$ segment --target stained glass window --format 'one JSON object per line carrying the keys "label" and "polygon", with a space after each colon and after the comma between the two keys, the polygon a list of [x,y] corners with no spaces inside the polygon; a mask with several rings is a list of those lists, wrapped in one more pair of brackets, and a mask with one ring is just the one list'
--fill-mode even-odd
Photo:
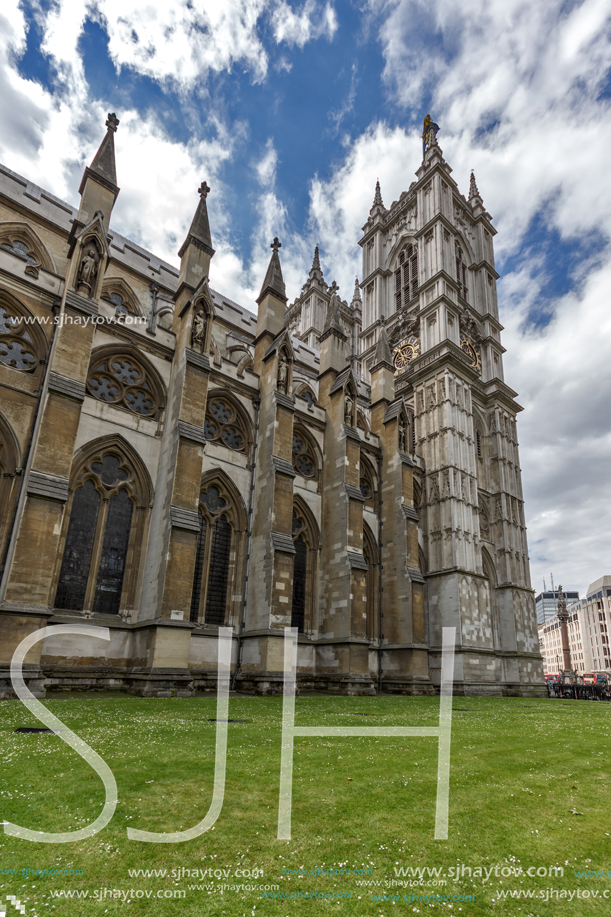
{"label": "stained glass window", "polygon": [[195,623],[203,618],[206,624],[221,625],[225,624],[227,599],[231,569],[231,558],[233,527],[229,517],[232,511],[232,506],[215,484],[211,484],[200,495],[199,521],[200,525],[197,541],[196,554],[190,613],[190,620]]}
{"label": "stained glass window", "polygon": [[[84,481],[74,492],[55,601],[56,608],[80,611],[89,606],[96,613],[119,614],[132,527],[134,505],[129,493],[134,493],[133,474],[121,456],[112,451],[100,454],[85,464],[79,479]],[[97,568],[92,568],[92,556],[96,556]]]}
{"label": "stained glass window", "polygon": [[224,514],[213,524],[212,536],[205,619],[206,624],[223,625],[225,621],[225,612],[229,570],[232,529]]}
{"label": "stained glass window", "polygon": [[131,522],[133,510],[133,505],[125,490],[121,489],[109,502],[102,551],[98,570],[93,611],[102,613],[115,614],[119,612]]}
{"label": "stained glass window", "polygon": [[85,599],[100,502],[100,496],[96,489],[92,480],[87,480],[84,485],[77,490],[74,496],[69,526],[63,556],[58,588],[55,599],[55,606],[62,609],[83,611]]}

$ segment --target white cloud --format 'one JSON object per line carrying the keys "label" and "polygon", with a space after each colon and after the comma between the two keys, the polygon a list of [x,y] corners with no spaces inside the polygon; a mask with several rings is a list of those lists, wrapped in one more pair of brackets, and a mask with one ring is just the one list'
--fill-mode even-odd
{"label": "white cloud", "polygon": [[[497,227],[496,255],[520,254],[519,264],[500,284],[507,378],[525,407],[519,426],[534,584],[553,569],[556,579],[581,589],[610,568],[607,506],[611,506],[611,487],[606,471],[611,460],[611,419],[604,395],[609,391],[607,306],[611,281],[607,244],[611,236],[611,118],[608,99],[600,95],[609,73],[611,0],[540,0],[463,0],[369,0],[369,35],[376,27],[385,61],[384,78],[389,101],[418,120],[417,126],[391,127],[379,120],[357,137],[345,138],[340,160],[328,176],[311,178],[309,224],[304,233],[292,232],[288,209],[276,186],[277,155],[272,138],[254,165],[258,219],[252,238],[254,256],[246,267],[231,243],[231,216],[222,171],[248,127],[210,122],[203,142],[180,143],[169,137],[154,115],[123,110],[116,142],[121,192],[112,222],[115,228],[173,262],[197,203],[196,187],[204,177],[213,186],[209,201],[216,254],[211,270],[225,293],[253,309],[275,234],[283,240],[282,261],[290,297],[295,295],[308,273],[314,243],[319,241],[326,279],[337,277],[345,297],[351,296],[354,273],[361,273],[358,242],[379,177],[386,206],[410,185],[421,156],[419,131],[425,98],[441,128],[439,140],[462,190],[467,190],[469,168],[475,168],[479,186]],[[290,50],[319,39],[333,40],[339,26],[332,4],[307,0],[300,7],[280,0],[176,0],[143,6],[140,0],[59,0],[37,16],[44,36],[43,48],[57,72],[57,85],[49,90],[18,75],[14,62],[25,49],[26,23],[16,0],[9,0],[0,10],[0,160],[72,203],[83,167],[98,147],[108,104],[90,98],[78,45],[87,15],[95,15],[107,31],[112,62],[182,89],[202,91],[208,74],[242,67],[254,81],[266,78],[274,43],[282,48],[274,68],[290,70]],[[547,302],[551,323],[537,332],[524,323],[556,265],[547,264],[542,252],[524,250],[524,234],[536,215],[567,242],[591,239],[600,255],[589,260],[574,294]],[[274,41],[264,46],[262,23],[270,26]]]}
{"label": "white cloud", "polygon": [[311,184],[310,201],[311,235],[324,249],[326,263],[330,264],[341,287],[344,298],[352,292],[355,274],[361,275],[361,253],[357,243],[373,202],[376,179],[381,181],[383,198],[387,207],[407,188],[414,177],[406,168],[407,161],[417,165],[420,141],[415,132],[408,135],[402,128],[390,128],[383,123],[377,123],[354,141],[347,140],[345,159],[326,182],[315,176]]}
{"label": "white cloud", "polygon": [[301,47],[314,38],[326,37],[332,39],[338,27],[336,15],[332,5],[328,2],[322,10],[314,0],[307,0],[298,13],[284,0],[280,0],[274,9],[272,15],[273,28],[275,39],[279,43],[283,41],[290,45]]}
{"label": "white cloud", "polygon": [[[423,99],[431,99],[431,113],[441,126],[440,143],[462,191],[467,191],[469,170],[474,167],[485,204],[495,216],[497,257],[521,253],[517,268],[503,278],[500,289],[507,380],[525,407],[519,425],[533,580],[537,590],[552,568],[557,581],[583,590],[598,576],[611,571],[609,521],[611,502],[611,411],[607,406],[611,375],[608,366],[611,212],[611,115],[608,100],[599,96],[611,69],[611,0],[585,0],[568,7],[560,0],[532,4],[523,0],[467,0],[458,6],[453,0],[370,0],[371,26],[377,22],[385,61],[384,76],[390,101],[417,115],[418,125],[412,132],[377,124],[349,143],[343,160],[325,182],[314,178],[311,189],[312,225],[330,261],[340,266],[343,287],[360,263],[354,247],[370,205],[376,176],[380,178],[386,206],[409,186],[420,159],[419,137]],[[552,321],[538,331],[526,322],[531,308],[540,303],[557,265],[546,263],[544,250],[524,251],[525,235],[535,216],[565,241],[585,248],[575,293],[543,302]],[[597,257],[588,257],[586,241],[592,240]]]}
{"label": "white cloud", "polygon": [[186,89],[206,80],[208,72],[230,71],[237,64],[249,71],[255,81],[264,80],[268,70],[269,56],[258,32],[263,19],[270,19],[276,42],[301,47],[309,41],[324,37],[332,38],[337,27],[335,14],[330,3],[323,7],[313,0],[308,0],[297,14],[284,0],[171,0],[144,4],[139,0],[60,0],[47,14],[44,50],[59,62],[73,64],[78,55],[77,44],[87,17],[97,19],[109,35],[109,54],[117,69],[128,67],[159,82],[168,81]]}

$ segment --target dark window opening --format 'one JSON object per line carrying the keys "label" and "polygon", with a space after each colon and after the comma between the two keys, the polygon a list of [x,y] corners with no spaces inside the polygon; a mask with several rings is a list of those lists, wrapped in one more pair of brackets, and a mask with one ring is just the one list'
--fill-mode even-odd
{"label": "dark window opening", "polygon": [[291,626],[296,627],[300,633],[304,633],[306,598],[307,546],[303,535],[299,535],[294,542],[296,551],[294,559],[292,609]]}
{"label": "dark window opening", "polygon": [[225,620],[225,613],[229,571],[232,528],[224,514],[213,525],[212,536],[205,619],[206,624],[224,625]]}
{"label": "dark window opening", "polygon": [[133,505],[125,490],[122,489],[109,500],[105,531],[97,577],[93,612],[118,615],[122,590],[133,509]]}
{"label": "dark window opening", "polygon": [[84,485],[76,490],[73,501],[69,526],[64,551],[55,601],[55,607],[68,610],[83,611],[100,503],[100,496],[91,480],[87,480]]}
{"label": "dark window opening", "polygon": [[206,541],[207,526],[207,522],[200,509],[199,511],[199,523],[200,527],[198,535],[196,551],[196,559],[190,613],[190,618],[191,622],[197,622],[199,617],[199,612],[201,597],[202,583],[204,567],[204,557]]}

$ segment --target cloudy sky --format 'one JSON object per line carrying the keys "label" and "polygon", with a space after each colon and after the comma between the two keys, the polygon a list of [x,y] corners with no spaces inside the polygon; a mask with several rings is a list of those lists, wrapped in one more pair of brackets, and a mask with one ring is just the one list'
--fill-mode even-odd
{"label": "cloudy sky", "polygon": [[533,584],[540,592],[543,576],[582,591],[601,574],[611,573],[611,0],[295,0],[4,0],[0,6],[0,161],[75,205],[81,172],[100,142],[107,111],[116,111],[121,123],[116,139],[120,193],[113,220],[115,228],[173,263],[194,210],[200,181],[207,178],[214,246],[213,285],[252,309],[266,267],[271,237],[279,234],[289,296],[294,299],[310,266],[314,244],[319,243],[326,279],[336,278],[346,298],[360,269],[357,241],[379,177],[387,206],[408,187],[419,164],[421,120],[429,109],[441,127],[440,144],[464,192],[471,167],[499,233],[495,242],[508,380],[525,409],[519,424]]}

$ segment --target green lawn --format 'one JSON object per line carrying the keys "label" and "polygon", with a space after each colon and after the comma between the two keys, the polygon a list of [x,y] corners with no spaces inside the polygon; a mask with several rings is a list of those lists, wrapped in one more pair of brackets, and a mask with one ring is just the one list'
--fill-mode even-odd
{"label": "green lawn", "polygon": [[[185,829],[202,820],[210,803],[213,778],[216,699],[149,699],[77,696],[46,701],[48,707],[107,761],[117,779],[120,799],[113,820],[100,834],[77,844],[39,844],[0,835],[0,910],[10,894],[26,905],[26,917],[103,915],[291,917],[296,914],[388,917],[393,914],[449,914],[547,917],[611,913],[610,706],[602,703],[542,700],[454,698],[449,841],[434,841],[437,746],[436,738],[296,738],[291,842],[276,840],[282,699],[231,696],[229,717],[247,721],[230,725],[225,800],[216,827],[196,840],[174,845],[127,841],[126,827],[160,832]],[[0,702],[1,819],[42,831],[71,831],[93,821],[101,811],[104,790],[99,777],[56,735],[15,733],[16,727],[40,725],[19,701]],[[437,725],[439,701],[434,698],[349,698],[308,697],[296,699],[296,725]],[[383,885],[397,879],[395,868],[442,868],[446,875],[413,887]],[[502,900],[499,891],[551,889],[574,898]],[[499,871],[520,868],[564,867],[564,875],[506,876]],[[447,895],[448,901],[374,900],[374,896]],[[225,870],[225,892],[213,875],[198,879],[177,870]],[[167,876],[129,876],[133,869],[166,869]],[[135,894],[133,898],[93,897],[105,889]],[[183,898],[135,897],[147,893],[187,892]],[[89,891],[89,898],[52,897],[60,891]],[[68,871],[61,875],[15,874],[25,869]],[[259,879],[236,877],[236,870],[263,870]],[[277,888],[236,889],[238,883]],[[575,876],[588,869],[606,876]],[[381,882],[376,888],[357,884],[364,881]],[[6,917],[19,913],[10,902]],[[456,878],[457,863],[466,873]],[[487,869],[488,881],[476,873]]]}

